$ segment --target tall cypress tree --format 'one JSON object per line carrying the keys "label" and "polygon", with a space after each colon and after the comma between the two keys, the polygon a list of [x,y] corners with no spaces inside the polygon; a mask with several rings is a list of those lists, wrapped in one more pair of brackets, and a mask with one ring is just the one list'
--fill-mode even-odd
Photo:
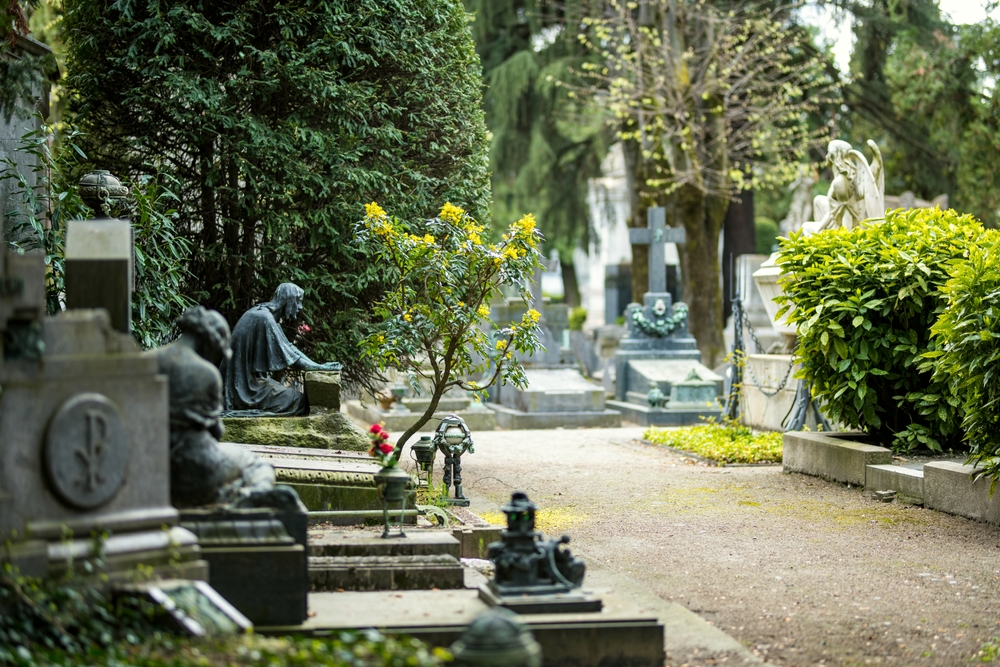
{"label": "tall cypress tree", "polygon": [[588,179],[600,175],[600,164],[613,137],[603,112],[596,104],[583,104],[575,94],[584,63],[595,59],[579,42],[578,36],[591,3],[583,0],[556,3],[548,0],[467,0],[467,7],[475,16],[473,32],[484,69],[486,122],[492,134],[489,157],[493,174],[494,216],[501,220],[513,219],[526,212],[534,213],[547,240],[546,246],[560,250],[568,302],[576,306],[579,298],[571,260],[572,249],[587,242],[589,228]]}
{"label": "tall cypress tree", "polygon": [[354,347],[366,332],[367,307],[381,292],[385,268],[371,264],[351,243],[355,224],[364,214],[363,204],[374,200],[402,219],[430,218],[448,200],[482,220],[489,217],[486,129],[481,108],[481,70],[462,5],[458,0],[179,0],[65,0],[72,124],[84,132],[82,146],[93,165],[129,176],[160,171],[176,180],[180,231],[194,242],[195,252],[189,259],[197,300],[222,312],[232,324],[251,305],[269,297],[279,282],[294,281],[306,290],[304,315],[313,331],[301,342],[319,358],[343,361],[349,378],[363,381],[371,372]]}

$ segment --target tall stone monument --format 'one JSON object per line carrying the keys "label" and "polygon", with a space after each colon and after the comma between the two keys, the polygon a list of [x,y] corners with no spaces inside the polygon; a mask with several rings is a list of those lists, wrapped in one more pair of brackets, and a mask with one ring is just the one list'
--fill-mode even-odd
{"label": "tall stone monument", "polygon": [[44,318],[44,264],[40,255],[0,254],[0,259],[0,330],[4,352],[0,361],[0,512],[0,559],[14,562],[24,573],[42,576],[60,572],[69,560],[92,556],[94,531],[106,531],[109,535],[104,544],[106,572],[112,582],[140,563],[170,577],[205,579],[208,573],[194,534],[178,526],[178,512],[170,503],[167,379],[157,373],[157,359],[141,354],[131,337],[114,329],[106,310],[75,310]]}
{"label": "tall stone monument", "polygon": [[627,333],[615,355],[616,381],[616,400],[607,402],[608,407],[621,412],[625,420],[645,425],[681,425],[699,423],[703,418],[716,417],[722,413],[718,400],[723,388],[723,378],[701,364],[701,354],[687,328],[687,306],[682,303],[673,304],[671,294],[667,291],[666,268],[664,255],[666,242],[684,243],[684,229],[665,227],[666,211],[661,206],[648,209],[648,228],[630,230],[632,243],[649,245],[649,289],[644,295],[642,304],[631,303],[626,310]]}

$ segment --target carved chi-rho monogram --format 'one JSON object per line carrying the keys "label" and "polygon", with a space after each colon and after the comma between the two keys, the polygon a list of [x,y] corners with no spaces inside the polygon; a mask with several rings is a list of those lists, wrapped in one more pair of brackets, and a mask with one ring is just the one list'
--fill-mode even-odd
{"label": "carved chi-rho monogram", "polygon": [[83,446],[76,448],[75,454],[84,465],[84,474],[82,478],[76,481],[77,486],[82,486],[86,492],[92,492],[96,487],[105,483],[105,479],[100,472],[100,466],[107,444],[107,422],[103,414],[94,410],[89,410],[85,412],[86,426],[86,440]]}

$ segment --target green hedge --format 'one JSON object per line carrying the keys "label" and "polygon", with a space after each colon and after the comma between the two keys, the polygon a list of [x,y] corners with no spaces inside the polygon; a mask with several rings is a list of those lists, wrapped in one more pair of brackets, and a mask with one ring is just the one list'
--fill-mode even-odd
{"label": "green hedge", "polygon": [[949,279],[949,271],[984,238],[984,229],[976,219],[949,211],[921,209],[888,212],[884,221],[876,221],[850,231],[839,229],[808,236],[797,234],[781,241],[779,263],[784,271],[785,306],[794,305],[789,320],[799,327],[797,358],[803,364],[799,376],[809,382],[829,419],[871,433],[877,441],[901,452],[924,447],[935,451],[962,447],[961,406],[950,380],[922,363],[926,354],[940,350],[940,340],[931,338],[931,328],[947,303],[941,289]]}
{"label": "green hedge", "polygon": [[923,354],[927,360],[920,366],[923,372],[932,372],[935,383],[948,385],[953,395],[959,397],[964,415],[963,425],[970,447],[971,458],[982,465],[986,473],[996,479],[1000,476],[1000,422],[1000,307],[1000,233],[990,229],[979,241],[968,248],[968,258],[954,265],[952,276],[942,290],[949,303],[931,330],[938,347]]}

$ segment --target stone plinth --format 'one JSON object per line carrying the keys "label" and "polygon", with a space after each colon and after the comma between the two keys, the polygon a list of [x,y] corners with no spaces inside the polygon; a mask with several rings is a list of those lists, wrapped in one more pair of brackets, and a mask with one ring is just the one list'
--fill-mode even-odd
{"label": "stone plinth", "polygon": [[321,408],[339,412],[341,405],[341,373],[337,371],[311,371],[304,374],[304,389],[311,408]]}
{"label": "stone plinth", "polygon": [[103,308],[109,312],[112,327],[118,331],[125,333],[131,332],[131,300],[133,277],[132,259],[133,253],[133,236],[130,223],[126,220],[106,219],[107,220],[69,221],[66,232],[65,269],[66,302],[69,309]]}
{"label": "stone plinth", "polygon": [[279,512],[268,509],[244,510],[185,510],[181,518],[183,526],[197,535],[204,559],[209,563],[209,580],[213,588],[256,625],[286,625],[300,623],[307,618],[307,599],[309,588],[305,528],[306,518],[303,512]]}
{"label": "stone plinth", "polygon": [[[449,647],[473,620],[489,608],[475,589],[367,592],[319,593],[310,594],[310,609],[316,614],[299,627],[256,628],[265,633],[286,634],[292,631],[305,634],[323,634],[344,629],[377,627],[390,633],[401,633],[417,637],[436,646]],[[602,592],[605,607],[604,611],[560,614],[539,614],[521,618],[542,646],[546,667],[607,667],[619,665],[631,667],[662,667],[665,663],[664,628],[654,615],[643,610],[623,596]]]}
{"label": "stone plinth", "polygon": [[[793,355],[766,355],[752,354],[747,357],[740,397],[741,421],[752,428],[760,430],[777,431],[784,431],[783,421],[790,412],[795,402],[796,394],[800,381],[794,377],[797,367],[788,372]],[[809,410],[807,426],[812,430],[816,428],[814,411]],[[781,386],[787,376],[787,381]]]}
{"label": "stone plinth", "polygon": [[[392,409],[383,411],[376,404],[363,404],[357,400],[347,401],[348,414],[361,424],[367,425],[383,423],[385,429],[394,434],[404,432],[423,414],[423,410],[396,411]],[[433,432],[442,418],[452,413],[456,414],[464,420],[471,431],[495,429],[497,422],[494,413],[485,406],[470,408],[471,400],[467,399],[453,399],[447,404],[454,405],[463,403],[465,407],[457,410],[449,410],[439,405],[439,410],[434,413],[433,418],[421,427],[420,432]],[[408,399],[404,404],[409,405]]]}

